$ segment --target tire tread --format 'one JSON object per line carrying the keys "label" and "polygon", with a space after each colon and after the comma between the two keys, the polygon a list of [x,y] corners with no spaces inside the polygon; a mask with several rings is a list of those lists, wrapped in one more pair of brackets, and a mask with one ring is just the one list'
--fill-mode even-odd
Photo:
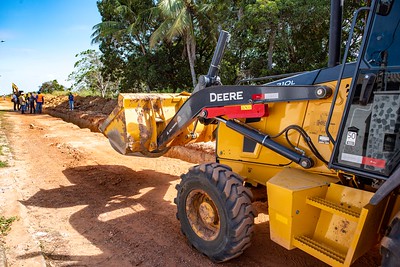
{"label": "tire tread", "polygon": [[[188,173],[181,176],[182,182],[176,186],[178,194],[174,201],[177,206],[179,212],[179,197],[184,186],[182,185],[191,177],[196,177],[201,179],[206,178],[219,192],[222,200],[225,202],[224,205],[227,210],[229,232],[228,239],[224,248],[219,251],[200,251],[205,254],[215,262],[223,262],[239,256],[247,248],[251,245],[251,240],[254,230],[254,221],[255,213],[251,203],[252,199],[252,195],[251,191],[243,186],[243,181],[241,177],[232,171],[232,169],[228,166],[216,163],[205,163],[190,168]],[[187,235],[181,225],[182,232]],[[197,244],[191,244],[198,249]],[[177,217],[180,221],[179,214],[177,211]]]}

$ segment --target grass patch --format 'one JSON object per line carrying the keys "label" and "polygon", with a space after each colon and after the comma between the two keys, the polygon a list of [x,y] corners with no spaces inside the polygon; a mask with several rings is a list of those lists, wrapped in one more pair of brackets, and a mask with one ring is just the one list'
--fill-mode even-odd
{"label": "grass patch", "polygon": [[7,150],[9,150],[9,147],[6,145],[5,144],[1,144],[1,143],[5,143],[4,139],[3,141],[0,135],[0,156],[5,156],[7,154]]}
{"label": "grass patch", "polygon": [[[0,111],[0,156],[4,156],[8,154],[7,152],[11,150],[8,145],[7,140],[7,133],[9,133],[10,132],[12,127],[11,123],[5,120],[4,116],[5,112],[4,111]],[[7,163],[3,162],[0,161],[0,167],[4,167],[7,166]]]}
{"label": "grass patch", "polygon": [[0,216],[0,231],[2,235],[7,235],[7,234],[11,229],[11,224],[16,220],[18,220],[18,217],[14,216],[9,218],[3,217],[5,216]]}
{"label": "grass patch", "polygon": [[0,161],[0,168],[8,167],[8,163],[3,161]]}

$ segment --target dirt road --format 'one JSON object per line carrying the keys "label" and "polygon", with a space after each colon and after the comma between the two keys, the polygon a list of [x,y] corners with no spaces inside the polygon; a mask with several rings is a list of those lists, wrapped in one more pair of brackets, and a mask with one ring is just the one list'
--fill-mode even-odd
{"label": "dirt road", "polygon": [[[255,235],[252,246],[240,257],[224,264],[215,264],[189,246],[181,232],[179,222],[175,219],[176,207],[173,202],[176,193],[175,186],[179,181],[179,175],[186,172],[192,163],[165,157],[158,158],[130,157],[117,154],[111,147],[105,137],[98,133],[94,133],[45,114],[35,115],[17,113],[11,110],[11,102],[0,101],[0,139],[2,143],[3,158],[8,157],[9,167],[0,169],[0,215],[20,217],[19,221],[14,222],[11,232],[3,239],[9,266],[119,266],[289,266],[325,266],[324,264],[299,250],[289,251],[272,242],[269,237],[267,204],[262,202],[254,203],[259,215],[256,219]],[[356,266],[379,266],[380,256],[376,249],[357,261]]]}

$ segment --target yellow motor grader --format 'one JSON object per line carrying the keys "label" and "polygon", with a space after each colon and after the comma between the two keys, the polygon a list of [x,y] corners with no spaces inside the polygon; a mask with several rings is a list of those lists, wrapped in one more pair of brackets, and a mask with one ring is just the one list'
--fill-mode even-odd
{"label": "yellow motor grader", "polygon": [[[230,37],[229,33],[222,31],[207,75],[200,76],[198,84],[192,94],[120,94],[118,105],[100,128],[117,152],[128,155],[138,152],[149,157],[161,157],[170,147],[195,142],[216,140],[216,162],[193,166],[187,173],[182,175],[175,201],[182,231],[192,245],[215,262],[223,262],[238,256],[251,244],[255,213],[252,207],[251,186],[265,186],[268,197],[270,236],[273,241],[288,249],[298,248],[332,266],[349,266],[357,259],[380,242],[383,266],[400,266],[400,203],[399,196],[400,172],[400,0],[376,0],[356,11],[341,64],[339,64],[341,17],[341,1],[332,0],[329,67],[284,77],[264,85],[221,85],[218,72],[223,52]],[[356,62],[346,62],[357,17],[365,18],[364,34]]]}

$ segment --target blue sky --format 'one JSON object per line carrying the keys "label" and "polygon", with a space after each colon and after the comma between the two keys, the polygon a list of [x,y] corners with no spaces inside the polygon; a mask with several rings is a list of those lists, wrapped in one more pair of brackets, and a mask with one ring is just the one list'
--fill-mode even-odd
{"label": "blue sky", "polygon": [[11,83],[15,83],[20,89],[26,92],[37,91],[40,85],[44,82],[56,79],[60,84],[69,87],[71,82],[66,81],[68,76],[74,69],[74,64],[78,59],[75,55],[88,49],[98,49],[98,44],[91,45],[92,26],[102,21],[95,0],[0,0],[0,42],[0,57],[0,95],[12,93]]}

